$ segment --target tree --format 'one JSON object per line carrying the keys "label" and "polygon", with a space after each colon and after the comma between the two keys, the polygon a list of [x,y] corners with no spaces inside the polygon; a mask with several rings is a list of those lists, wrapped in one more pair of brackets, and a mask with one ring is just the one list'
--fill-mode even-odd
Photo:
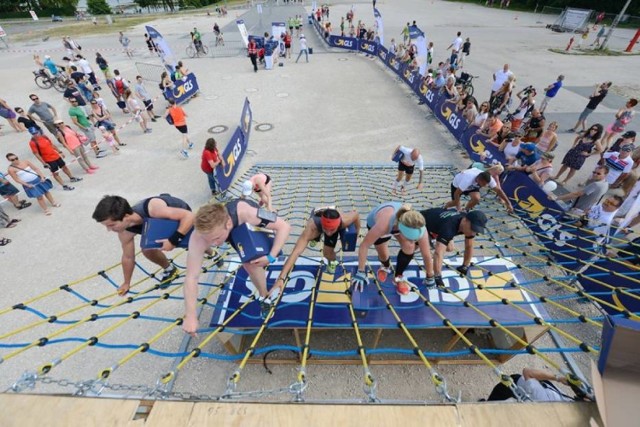
{"label": "tree", "polygon": [[112,12],[110,7],[105,0],[87,0],[87,4],[88,12],[93,15],[98,15],[111,14]]}

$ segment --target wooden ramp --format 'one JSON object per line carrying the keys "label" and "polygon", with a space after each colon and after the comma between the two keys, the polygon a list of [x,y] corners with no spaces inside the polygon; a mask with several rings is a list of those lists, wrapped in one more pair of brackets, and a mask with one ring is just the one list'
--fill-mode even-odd
{"label": "wooden ramp", "polygon": [[395,426],[409,427],[416,426],[462,426],[467,427],[512,425],[537,427],[542,426],[587,427],[592,417],[597,419],[598,425],[602,425],[596,405],[592,403],[474,403],[454,405],[357,405],[272,403],[274,404],[227,402],[223,403],[166,401],[144,402],[136,400],[17,394],[1,394],[0,399],[0,427],[29,427],[33,426],[62,427],[89,427],[94,426],[135,427],[222,426],[276,426],[280,427],[321,426],[346,426],[350,427]]}

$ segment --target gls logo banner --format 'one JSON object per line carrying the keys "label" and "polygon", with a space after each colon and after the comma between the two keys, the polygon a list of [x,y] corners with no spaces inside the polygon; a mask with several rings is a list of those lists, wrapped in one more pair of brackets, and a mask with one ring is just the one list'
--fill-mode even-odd
{"label": "gls logo banner", "polygon": [[183,80],[177,80],[173,89],[173,91],[170,91],[170,97],[173,97],[178,105],[182,104],[196,94],[199,90],[199,88],[195,74],[191,73]]}
{"label": "gls logo banner", "polygon": [[[350,299],[345,292],[350,286],[351,277],[357,269],[357,257],[346,257],[333,274],[320,270],[318,259],[299,259],[291,272],[281,301],[270,322],[276,322],[283,327],[295,326],[307,320],[313,287],[317,289],[314,321],[338,327],[352,322],[346,305]],[[531,321],[529,317],[512,306],[501,304],[484,304],[488,302],[498,302],[503,298],[519,303],[518,307],[544,319],[548,317],[542,305],[528,302],[534,299],[520,290],[510,286],[511,282],[519,283],[523,281],[520,272],[509,259],[488,259],[477,257],[472,260],[492,273],[489,277],[482,270],[471,267],[468,278],[461,278],[454,270],[443,270],[443,278],[446,286],[459,297],[474,304],[481,303],[483,310],[498,322],[511,321]],[[455,324],[487,321],[472,310],[462,310],[458,297],[434,288],[428,288],[423,284],[424,271],[413,261],[405,271],[404,277],[408,280],[449,319]],[[211,321],[211,326],[217,326],[230,316],[256,291],[245,270],[241,269],[219,296]],[[394,307],[401,307],[403,322],[408,325],[441,325],[442,321],[434,311],[426,306],[415,292],[401,297],[397,294],[393,285],[384,282],[381,288]],[[386,303],[378,293],[376,285],[371,283],[361,292],[354,292],[351,299],[357,311],[363,314],[358,321],[362,326],[378,324],[396,325],[397,321],[389,310],[382,310]],[[240,315],[235,317],[227,326],[234,327],[254,327],[261,323],[258,303],[250,302]],[[282,271],[283,257],[273,264],[267,272],[268,288],[277,278]],[[462,257],[454,257],[447,260],[453,265],[460,265]],[[380,262],[371,260],[370,265],[375,272],[380,266]],[[479,284],[491,289],[492,293],[476,288]]]}
{"label": "gls logo banner", "polygon": [[357,39],[348,37],[337,36],[331,35],[328,42],[331,46],[343,48],[351,50],[356,50],[357,46]]}
{"label": "gls logo banner", "polygon": [[370,42],[360,42],[359,49],[370,54],[374,54],[375,55],[377,51],[377,44]]}

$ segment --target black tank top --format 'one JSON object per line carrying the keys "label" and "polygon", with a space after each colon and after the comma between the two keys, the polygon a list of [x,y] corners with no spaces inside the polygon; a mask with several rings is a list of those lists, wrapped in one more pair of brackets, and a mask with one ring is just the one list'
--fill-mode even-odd
{"label": "black tank top", "polygon": [[[259,204],[254,201],[249,199],[236,199],[228,202],[225,206],[229,215],[232,220],[232,228],[238,227],[239,223],[237,208],[238,204],[242,202],[247,204],[257,209],[259,208]],[[232,244],[231,240],[230,233],[227,242]]]}
{"label": "black tank top", "polygon": [[[185,209],[191,211],[190,207],[187,203],[180,199],[172,196],[166,193],[164,193],[157,196],[148,198],[141,201],[132,206],[132,210],[143,218],[143,220],[150,217],[148,209],[149,202],[153,199],[158,198],[164,201],[169,207]],[[135,234],[142,234],[143,224],[128,227],[126,230]]]}

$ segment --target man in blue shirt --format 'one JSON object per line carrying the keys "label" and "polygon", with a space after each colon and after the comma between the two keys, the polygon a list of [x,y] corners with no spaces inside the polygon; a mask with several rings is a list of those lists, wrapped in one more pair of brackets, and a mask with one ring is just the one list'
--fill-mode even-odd
{"label": "man in blue shirt", "polygon": [[516,170],[523,171],[527,168],[525,167],[533,165],[539,158],[539,155],[536,149],[536,145],[533,143],[524,143],[520,145],[520,149],[516,156],[516,160],[518,161],[518,165],[509,166],[507,169],[510,170]]}
{"label": "man in blue shirt", "polygon": [[545,97],[540,106],[539,109],[540,112],[543,113],[551,99],[555,97],[562,86],[563,85],[564,75],[559,75],[556,82],[551,84],[544,89],[545,93]]}
{"label": "man in blue shirt", "polygon": [[45,55],[45,61],[43,62],[44,68],[45,66],[47,70],[51,76],[54,76],[58,74],[58,68],[49,55]]}

